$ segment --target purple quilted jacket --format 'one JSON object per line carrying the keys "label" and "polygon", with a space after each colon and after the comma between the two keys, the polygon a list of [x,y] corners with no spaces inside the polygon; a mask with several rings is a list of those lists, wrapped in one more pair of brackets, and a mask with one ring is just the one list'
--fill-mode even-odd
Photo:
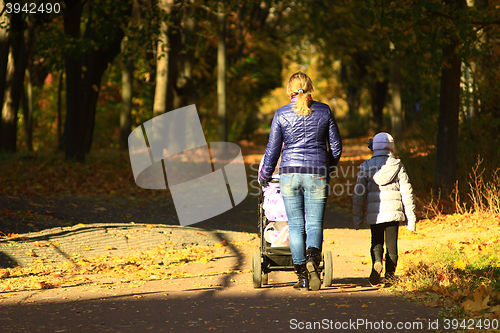
{"label": "purple quilted jacket", "polygon": [[272,122],[268,145],[265,152],[263,165],[259,176],[263,179],[270,180],[281,153],[280,173],[303,173],[327,175],[331,167],[336,166],[339,161],[342,150],[342,143],[337,124],[328,105],[323,103],[312,101],[310,107],[312,111],[310,115],[304,116],[296,114],[293,110],[294,103],[287,104],[276,111]]}

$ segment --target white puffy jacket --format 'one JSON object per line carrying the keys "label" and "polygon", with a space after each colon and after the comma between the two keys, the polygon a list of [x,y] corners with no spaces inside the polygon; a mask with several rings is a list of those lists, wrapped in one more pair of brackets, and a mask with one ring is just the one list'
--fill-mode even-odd
{"label": "white puffy jacket", "polygon": [[396,221],[406,221],[408,230],[416,231],[416,224],[415,207],[412,187],[404,167],[400,160],[395,158],[390,150],[376,150],[373,154],[372,158],[366,161],[361,164],[353,197],[353,219],[354,225],[357,229],[362,225],[365,213],[365,203],[366,205],[366,215],[365,222],[368,224],[375,224]]}

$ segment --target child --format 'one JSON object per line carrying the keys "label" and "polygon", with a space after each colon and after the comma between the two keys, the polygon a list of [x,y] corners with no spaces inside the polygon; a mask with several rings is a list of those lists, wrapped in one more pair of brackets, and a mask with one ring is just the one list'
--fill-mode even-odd
{"label": "child", "polygon": [[[380,283],[380,275],[382,268],[384,233],[386,246],[385,281],[388,286],[394,277],[398,258],[397,244],[399,223],[406,221],[408,230],[415,231],[416,227],[415,207],[412,188],[411,184],[402,162],[393,156],[394,142],[391,134],[380,132],[369,143],[369,147],[373,152],[372,157],[361,164],[353,197],[353,219],[354,225],[358,230],[363,223],[363,218],[370,225],[372,238],[371,243],[372,270],[369,280],[372,285]],[[366,217],[364,218],[366,205]]]}

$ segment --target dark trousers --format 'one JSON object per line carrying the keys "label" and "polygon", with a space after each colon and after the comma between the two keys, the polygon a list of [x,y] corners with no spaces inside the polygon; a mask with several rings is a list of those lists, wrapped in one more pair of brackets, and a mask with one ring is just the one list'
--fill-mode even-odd
{"label": "dark trousers", "polygon": [[386,253],[386,277],[393,276],[396,268],[398,257],[398,240],[399,222],[395,221],[396,222],[389,222],[370,225],[372,238],[371,241],[371,248],[372,264],[376,261],[382,262],[384,249],[384,239],[385,237]]}

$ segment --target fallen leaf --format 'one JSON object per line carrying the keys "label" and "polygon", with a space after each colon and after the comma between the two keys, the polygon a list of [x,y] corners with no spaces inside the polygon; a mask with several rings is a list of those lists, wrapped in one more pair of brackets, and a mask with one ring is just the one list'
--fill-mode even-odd
{"label": "fallen leaf", "polygon": [[334,304],[335,306],[340,308],[341,307],[350,307],[350,305],[348,304],[338,304],[336,303]]}
{"label": "fallen leaf", "polygon": [[489,293],[492,288],[485,288],[483,284],[475,290],[473,295],[474,299],[473,300],[469,299],[461,303],[465,311],[472,312],[479,312],[482,310],[489,308],[488,303],[490,299]]}
{"label": "fallen leaf", "polygon": [[432,301],[434,302],[429,302],[424,304],[425,306],[433,308],[439,307],[441,303],[439,302],[441,301]]}
{"label": "fallen leaf", "polygon": [[4,209],[2,212],[2,214],[7,216],[11,216],[11,217],[15,215],[16,214],[14,214],[7,209]]}
{"label": "fallen leaf", "polygon": [[224,240],[220,243],[214,244],[218,247],[226,246],[228,244],[226,240]]}

